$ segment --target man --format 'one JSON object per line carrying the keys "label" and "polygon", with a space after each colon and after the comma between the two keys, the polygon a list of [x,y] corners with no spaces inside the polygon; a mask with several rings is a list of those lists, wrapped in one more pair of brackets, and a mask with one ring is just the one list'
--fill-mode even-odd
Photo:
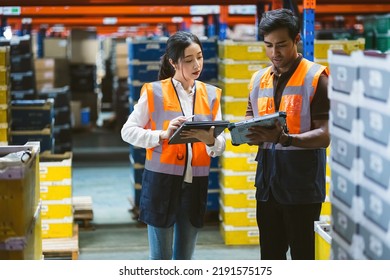
{"label": "man", "polygon": [[252,145],[260,145],[256,159],[258,163],[256,175],[257,222],[260,233],[260,247],[261,259],[287,259],[287,252],[290,247],[291,259],[314,259],[314,221],[319,220],[322,202],[325,198],[325,184],[326,148],[330,142],[330,136],[328,131],[329,105],[327,94],[328,71],[325,67],[302,58],[296,49],[300,39],[298,18],[288,9],[279,9],[264,13],[259,25],[259,30],[264,37],[267,57],[271,60],[272,66],[261,70],[253,75],[250,85],[250,92],[246,117],[250,118],[280,111],[287,112],[287,128],[277,123],[274,128],[252,127],[248,136]]}

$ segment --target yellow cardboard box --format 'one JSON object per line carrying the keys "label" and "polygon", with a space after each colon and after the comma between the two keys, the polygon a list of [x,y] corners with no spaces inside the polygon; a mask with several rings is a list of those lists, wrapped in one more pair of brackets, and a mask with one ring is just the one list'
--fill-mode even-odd
{"label": "yellow cardboard box", "polygon": [[66,217],[71,217],[73,214],[73,210],[72,199],[70,198],[64,198],[66,199],[58,200],[42,200],[42,218],[45,219],[62,219]]}
{"label": "yellow cardboard box", "polygon": [[65,179],[72,179],[72,152],[67,152],[63,154],[52,154],[49,152],[44,152],[41,154],[40,169],[40,181],[61,181]]}
{"label": "yellow cardboard box", "polygon": [[220,217],[223,223],[228,226],[240,227],[247,226],[257,226],[256,215],[256,208],[237,208],[225,206],[223,204],[221,200],[220,203]]}
{"label": "yellow cardboard box", "polygon": [[225,151],[221,157],[220,161],[223,169],[231,170],[236,171],[256,171],[257,166],[257,162],[255,161],[256,153],[238,153],[227,151]]}
{"label": "yellow cardboard box", "polygon": [[258,245],[259,243],[259,234],[258,227],[239,227],[229,226],[222,223],[220,225],[220,231],[226,245]]}
{"label": "yellow cardboard box", "polygon": [[220,176],[220,183],[221,187],[233,189],[238,190],[252,190],[254,189],[255,177],[255,171],[239,171],[241,172],[231,170],[221,169]]}
{"label": "yellow cardboard box", "polygon": [[57,181],[44,181],[40,182],[40,198],[43,200],[59,200],[72,197],[72,180],[70,179],[63,179],[65,180]]}
{"label": "yellow cardboard box", "polygon": [[315,259],[318,260],[329,260],[330,258],[331,244],[332,239],[331,234],[331,226],[330,224],[326,222],[316,221],[314,226],[315,236]]}
{"label": "yellow cardboard box", "polygon": [[255,208],[256,206],[256,196],[255,194],[256,192],[254,188],[249,190],[238,190],[227,188],[221,188],[220,197],[221,201],[224,206],[238,208]]}
{"label": "yellow cardboard box", "polygon": [[73,217],[67,217],[63,219],[42,219],[42,238],[63,238],[72,237],[73,233]]}

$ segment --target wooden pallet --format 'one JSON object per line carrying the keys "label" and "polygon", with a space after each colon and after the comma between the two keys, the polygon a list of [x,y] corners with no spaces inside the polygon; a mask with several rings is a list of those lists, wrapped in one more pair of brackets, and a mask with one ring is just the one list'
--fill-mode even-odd
{"label": "wooden pallet", "polygon": [[94,228],[91,222],[93,219],[92,198],[89,196],[76,196],[71,200],[73,200],[74,216],[74,220],[79,224],[80,228],[80,230],[93,230]]}
{"label": "wooden pallet", "polygon": [[78,225],[74,223],[73,230],[73,236],[68,238],[50,238],[42,239],[42,252],[45,260],[48,259],[65,259],[78,260],[79,251],[78,230]]}

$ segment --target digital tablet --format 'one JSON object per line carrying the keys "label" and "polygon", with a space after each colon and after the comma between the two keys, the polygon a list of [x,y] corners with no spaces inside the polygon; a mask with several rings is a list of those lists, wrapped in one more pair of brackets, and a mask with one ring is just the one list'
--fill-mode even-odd
{"label": "digital tablet", "polygon": [[216,137],[223,132],[223,130],[227,128],[230,122],[228,121],[196,121],[192,122],[184,122],[175,132],[170,138],[168,142],[168,144],[178,144],[187,143],[200,142],[198,139],[194,138],[182,139],[180,135],[182,131],[186,130],[195,129],[201,129],[208,130],[213,126],[215,127],[214,132],[214,137]]}
{"label": "digital tablet", "polygon": [[239,145],[244,143],[248,143],[249,139],[245,136],[249,133],[247,128],[254,126],[260,126],[267,127],[271,128],[275,126],[275,121],[278,120],[282,126],[286,126],[286,112],[280,111],[282,112],[278,112],[271,114],[269,114],[242,121],[229,124],[228,128],[231,134],[231,140],[233,145]]}

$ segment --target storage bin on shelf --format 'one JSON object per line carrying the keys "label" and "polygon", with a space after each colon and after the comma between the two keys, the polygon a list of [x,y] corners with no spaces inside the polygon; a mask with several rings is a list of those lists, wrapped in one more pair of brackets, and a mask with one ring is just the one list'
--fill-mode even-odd
{"label": "storage bin on shelf", "polygon": [[31,224],[33,220],[39,204],[39,178],[38,174],[39,170],[39,143],[35,142],[29,142],[22,146],[1,146],[0,149],[0,237],[0,243],[10,238],[18,238],[27,236],[31,228]]}
{"label": "storage bin on shelf", "polygon": [[315,259],[318,260],[329,260],[331,255],[331,251],[332,233],[331,225],[326,222],[316,221],[314,222],[315,240]]}

